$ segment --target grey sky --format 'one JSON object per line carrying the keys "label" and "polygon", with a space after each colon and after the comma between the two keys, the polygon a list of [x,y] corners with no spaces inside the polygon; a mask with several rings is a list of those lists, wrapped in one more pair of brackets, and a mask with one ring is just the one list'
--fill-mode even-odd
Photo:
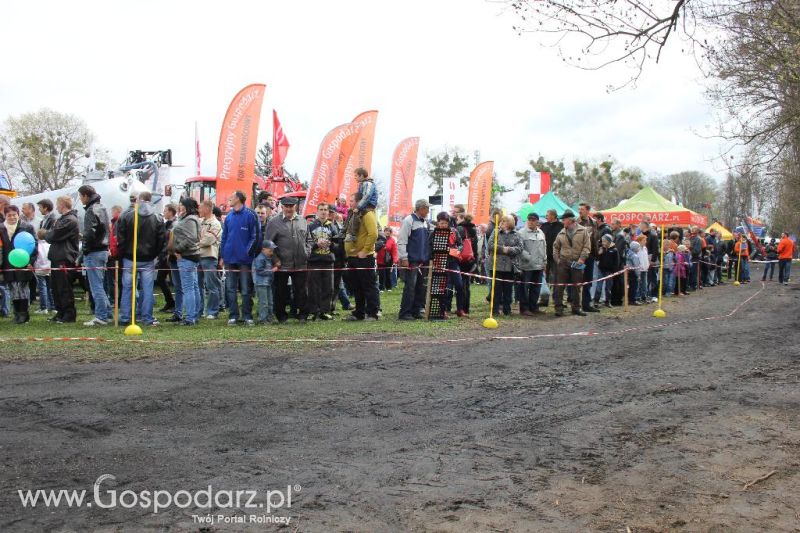
{"label": "grey sky", "polygon": [[719,177],[721,169],[710,161],[719,154],[719,142],[698,137],[693,131],[706,132],[712,118],[700,88],[692,59],[669,52],[659,66],[649,66],[637,88],[606,94],[606,85],[630,74],[626,71],[585,72],[564,65],[554,50],[540,47],[533,35],[518,36],[511,27],[518,21],[495,3],[472,0],[408,0],[404,2],[347,1],[261,2],[42,2],[11,0],[0,4],[4,48],[0,95],[0,118],[45,107],[82,116],[96,134],[99,142],[121,160],[129,149],[173,149],[175,162],[193,170],[194,121],[199,123],[204,173],[213,175],[220,124],[230,99],[246,83],[267,83],[258,144],[271,140],[271,109],[276,108],[291,144],[286,166],[307,179],[312,171],[320,141],[328,130],[367,109],[379,109],[372,172],[380,179],[389,175],[393,148],[406,136],[421,136],[421,152],[449,144],[468,150],[480,149],[482,159],[493,159],[500,180],[510,184],[514,171],[526,168],[528,159],[539,154],[557,158],[615,156],[624,166],[638,166],[650,175],[697,169]]}

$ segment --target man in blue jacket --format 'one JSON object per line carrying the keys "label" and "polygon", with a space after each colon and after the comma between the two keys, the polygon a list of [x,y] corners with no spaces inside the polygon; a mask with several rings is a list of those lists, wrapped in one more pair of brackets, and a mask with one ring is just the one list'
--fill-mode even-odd
{"label": "man in blue jacket", "polygon": [[242,191],[237,191],[229,197],[228,202],[230,209],[224,220],[220,249],[220,267],[226,267],[226,298],[229,311],[228,325],[236,325],[239,318],[239,310],[236,293],[240,291],[242,295],[242,313],[245,325],[255,326],[252,314],[253,301],[252,276],[252,263],[255,256],[260,250],[261,238],[259,221],[254,212],[245,206],[246,196]]}
{"label": "man in blue jacket", "polygon": [[429,243],[429,235],[432,228],[427,220],[430,209],[429,203],[425,199],[416,200],[414,213],[407,216],[402,222],[397,241],[399,261],[405,281],[399,315],[400,320],[410,320],[422,318],[425,306],[426,284],[426,267],[431,255]]}

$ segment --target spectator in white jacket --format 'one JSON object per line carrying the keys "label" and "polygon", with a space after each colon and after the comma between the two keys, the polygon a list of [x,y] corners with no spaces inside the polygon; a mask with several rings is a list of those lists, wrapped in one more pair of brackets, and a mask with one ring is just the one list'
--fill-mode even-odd
{"label": "spectator in white jacket", "polygon": [[540,313],[539,306],[539,298],[542,287],[543,275],[547,261],[547,251],[545,234],[539,227],[539,216],[535,213],[530,213],[525,224],[518,232],[522,240],[523,248],[520,258],[521,282],[522,280],[520,299],[520,314],[524,316],[533,316]]}

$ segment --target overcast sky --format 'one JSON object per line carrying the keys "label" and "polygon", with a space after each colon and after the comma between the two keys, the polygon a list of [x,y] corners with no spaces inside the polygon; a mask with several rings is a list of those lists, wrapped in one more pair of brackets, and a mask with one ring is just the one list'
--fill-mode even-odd
{"label": "overcast sky", "polygon": [[659,65],[649,66],[637,87],[607,94],[605,86],[631,74],[627,71],[586,72],[564,65],[554,49],[541,47],[535,35],[518,35],[511,27],[519,21],[500,4],[478,0],[408,0],[400,2],[306,0],[298,1],[157,2],[4,0],[0,5],[0,28],[4,39],[0,80],[0,119],[45,107],[82,116],[99,140],[121,161],[131,149],[173,149],[175,164],[185,164],[187,176],[193,169],[194,123],[198,121],[205,174],[215,174],[218,136],[224,112],[235,93],[248,83],[267,83],[258,144],[271,140],[271,109],[276,108],[291,146],[285,166],[307,180],[311,175],[320,141],[326,132],[367,109],[379,109],[372,170],[379,180],[389,175],[392,150],[404,137],[421,136],[421,154],[446,144],[480,152],[481,160],[493,160],[500,182],[512,183],[514,170],[524,170],[530,157],[597,159],[611,155],[623,165],[640,167],[646,174],[667,174],[684,170],[702,170],[719,179],[721,170],[712,160],[720,153],[720,143],[703,138],[713,121],[692,59],[669,52]]}

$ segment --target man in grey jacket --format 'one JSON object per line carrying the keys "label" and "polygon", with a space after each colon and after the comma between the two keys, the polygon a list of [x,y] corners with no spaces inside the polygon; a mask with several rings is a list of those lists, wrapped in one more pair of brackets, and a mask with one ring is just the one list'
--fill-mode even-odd
{"label": "man in grey jacket", "polygon": [[274,274],[275,300],[274,312],[279,323],[286,323],[288,318],[286,306],[290,301],[289,294],[289,279],[294,293],[294,301],[298,310],[298,318],[301,323],[306,323],[307,319],[306,290],[306,273],[308,254],[306,246],[307,234],[307,222],[297,213],[298,205],[297,198],[286,196],[281,199],[282,213],[269,220],[266,229],[265,240],[270,240],[275,244],[277,249],[275,265],[279,266],[279,270]]}
{"label": "man in grey jacket", "polygon": [[539,216],[535,213],[529,213],[525,226],[518,231],[523,243],[523,248],[520,258],[520,269],[522,273],[522,280],[520,300],[520,314],[524,316],[533,316],[540,313],[539,306],[539,298],[542,285],[543,274],[547,261],[547,250],[545,234],[539,227]]}

